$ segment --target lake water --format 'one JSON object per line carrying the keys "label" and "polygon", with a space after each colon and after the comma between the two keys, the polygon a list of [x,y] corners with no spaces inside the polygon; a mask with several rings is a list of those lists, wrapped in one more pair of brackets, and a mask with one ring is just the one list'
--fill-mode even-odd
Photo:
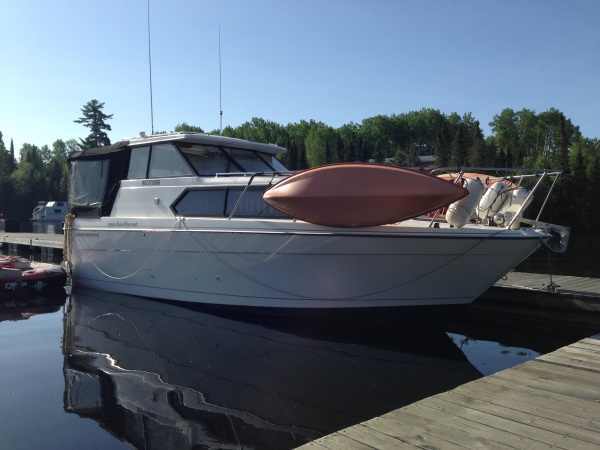
{"label": "lake water", "polygon": [[290,449],[332,432],[528,360],[594,333],[511,320],[509,324],[465,311],[450,320],[430,324],[426,316],[419,321],[369,314],[341,319],[321,314],[283,317],[264,314],[252,314],[213,308],[191,308],[128,296],[76,289],[69,295],[0,301],[0,448],[114,449],[127,448],[233,448]]}
{"label": "lake water", "polygon": [[[284,316],[202,307],[192,308],[135,297],[78,289],[68,295],[0,300],[0,448],[98,449],[153,448],[231,448],[288,449],[443,391],[521,363],[600,331],[565,327],[543,322],[487,315],[467,309],[452,316],[426,311],[424,316],[405,318],[400,310],[394,315],[363,314],[342,318],[323,313]],[[577,258],[579,271],[588,264]]]}

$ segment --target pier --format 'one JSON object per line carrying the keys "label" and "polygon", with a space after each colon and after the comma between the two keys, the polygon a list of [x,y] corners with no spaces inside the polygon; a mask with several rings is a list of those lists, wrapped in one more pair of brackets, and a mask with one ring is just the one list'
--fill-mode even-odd
{"label": "pier", "polygon": [[0,248],[9,253],[28,252],[45,256],[46,258],[61,257],[63,251],[64,235],[50,234],[18,233],[0,233]]}
{"label": "pier", "polygon": [[580,449],[599,448],[600,441],[600,335],[595,335],[520,365],[463,385],[453,390],[430,397],[376,418],[339,431],[300,447],[305,450],[432,448],[448,449],[459,448],[514,448],[531,450],[551,448]]}

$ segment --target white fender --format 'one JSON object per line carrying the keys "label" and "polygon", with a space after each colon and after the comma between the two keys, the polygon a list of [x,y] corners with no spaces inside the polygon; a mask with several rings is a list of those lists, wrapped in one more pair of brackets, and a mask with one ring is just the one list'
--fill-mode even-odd
{"label": "white fender", "polygon": [[533,199],[533,196],[530,196],[530,190],[523,188],[519,188],[512,191],[511,195],[510,195],[500,211],[500,214],[504,215],[505,224],[508,225],[523,204],[524,206],[519,216],[513,224],[513,228],[519,228],[520,224],[519,219],[522,215],[522,214],[529,205]]}
{"label": "white fender", "polygon": [[506,191],[509,189],[507,185],[501,182],[496,182],[490,186],[481,199],[477,207],[477,215],[483,220],[487,215],[492,217],[499,212],[509,195]]}
{"label": "white fender", "polygon": [[485,188],[483,184],[479,179],[475,178],[476,179],[465,179],[465,183],[464,187],[470,192],[467,196],[449,205],[446,215],[446,219],[449,224],[457,228],[464,226],[469,220],[479,202],[484,194]]}

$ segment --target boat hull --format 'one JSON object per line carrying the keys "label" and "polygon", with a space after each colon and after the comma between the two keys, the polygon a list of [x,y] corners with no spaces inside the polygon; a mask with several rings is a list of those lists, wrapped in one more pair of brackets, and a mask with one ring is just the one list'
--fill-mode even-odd
{"label": "boat hull", "polygon": [[536,249],[545,235],[531,231],[486,228],[440,229],[417,226],[383,226],[349,230],[324,227],[292,221],[194,220],[166,221],[120,220],[109,218],[95,220],[75,219],[70,237],[71,245],[70,260],[74,285],[108,291],[168,300],[222,305],[285,308],[351,308],[450,305],[470,303]]}

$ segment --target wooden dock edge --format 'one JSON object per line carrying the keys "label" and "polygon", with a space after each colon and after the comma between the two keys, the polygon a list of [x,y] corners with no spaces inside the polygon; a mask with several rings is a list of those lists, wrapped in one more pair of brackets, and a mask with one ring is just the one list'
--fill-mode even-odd
{"label": "wooden dock edge", "polygon": [[35,235],[23,233],[17,234],[13,233],[11,234],[6,234],[0,235],[0,244],[7,245],[16,245],[30,248],[35,247],[55,249],[62,249],[63,247],[64,235]]}
{"label": "wooden dock edge", "polygon": [[339,431],[299,447],[305,450],[437,448],[441,449],[468,448],[512,448],[532,450],[552,448],[587,449],[600,447],[600,335],[595,335],[517,366],[463,385],[450,391],[433,396],[367,421]]}

